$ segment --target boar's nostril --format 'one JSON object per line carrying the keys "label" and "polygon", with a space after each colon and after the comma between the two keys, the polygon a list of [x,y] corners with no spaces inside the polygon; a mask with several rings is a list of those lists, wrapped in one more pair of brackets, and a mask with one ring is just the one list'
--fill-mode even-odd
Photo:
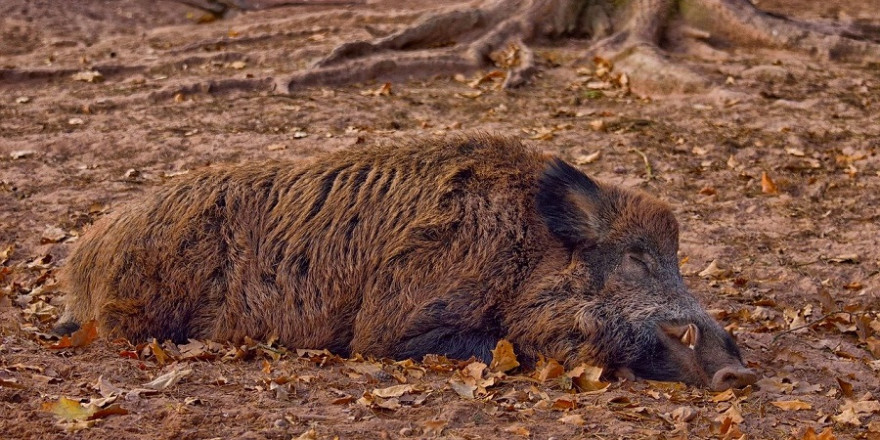
{"label": "boar's nostril", "polygon": [[723,368],[715,373],[712,382],[712,389],[716,391],[723,391],[732,388],[741,388],[753,384],[757,381],[757,374],[752,370],[747,368],[736,366],[732,366]]}

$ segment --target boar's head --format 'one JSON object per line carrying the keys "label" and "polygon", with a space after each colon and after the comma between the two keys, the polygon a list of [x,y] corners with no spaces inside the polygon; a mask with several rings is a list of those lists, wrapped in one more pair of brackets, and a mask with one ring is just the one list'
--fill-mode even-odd
{"label": "boar's head", "polygon": [[571,253],[574,264],[581,267],[584,280],[576,291],[564,294],[580,296],[585,305],[575,315],[576,325],[583,334],[586,348],[567,361],[598,361],[619,374],[656,380],[679,381],[720,390],[748,385],[756,381],[756,375],[743,365],[740,353],[732,337],[706,312],[684,284],[678,264],[678,225],[670,209],[664,204],[644,194],[595,182],[578,170],[560,160],[555,160],[544,170],[536,200],[538,211],[551,232],[564,243]]}

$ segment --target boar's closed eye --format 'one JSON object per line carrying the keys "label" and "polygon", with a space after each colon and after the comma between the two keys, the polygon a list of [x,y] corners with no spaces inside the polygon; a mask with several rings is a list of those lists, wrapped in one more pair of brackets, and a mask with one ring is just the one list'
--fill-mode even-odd
{"label": "boar's closed eye", "polygon": [[634,262],[644,269],[646,272],[650,272],[650,266],[647,261],[647,259],[643,255],[630,253],[626,255],[630,260]]}

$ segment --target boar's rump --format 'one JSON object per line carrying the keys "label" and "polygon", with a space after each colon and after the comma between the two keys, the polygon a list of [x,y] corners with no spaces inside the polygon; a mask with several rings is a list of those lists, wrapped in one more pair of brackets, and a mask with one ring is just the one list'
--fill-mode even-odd
{"label": "boar's rump", "polygon": [[735,342],[704,310],[684,285],[678,266],[678,225],[668,206],[645,194],[597,182],[560,159],[542,155],[509,138],[477,135],[335,152],[308,162],[274,162],[212,168],[177,178],[149,196],[120,209],[90,227],[62,269],[62,283],[69,297],[57,331],[68,332],[94,318],[104,334],[131,338],[239,340],[246,336],[258,339],[273,337],[288,347],[326,348],[343,355],[354,353],[393,358],[417,358],[431,353],[466,359],[472,356],[488,361],[499,338],[509,339],[527,365],[543,354],[572,366],[587,362],[627,376],[678,381],[720,389],[753,383],[756,375],[744,367]]}

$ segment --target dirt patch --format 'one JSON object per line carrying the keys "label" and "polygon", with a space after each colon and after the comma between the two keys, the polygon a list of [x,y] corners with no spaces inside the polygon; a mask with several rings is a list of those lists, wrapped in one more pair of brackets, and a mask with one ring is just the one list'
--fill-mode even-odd
{"label": "dirt patch", "polygon": [[[391,2],[345,7],[295,7],[237,14],[211,23],[195,24],[201,13],[172,2],[100,1],[44,2],[20,0],[0,4],[0,338],[0,431],[8,438],[295,438],[548,437],[647,438],[699,437],[802,438],[829,429],[840,438],[880,437],[880,221],[880,120],[880,72],[875,65],[834,64],[770,50],[733,52],[723,57],[677,60],[722,86],[706,94],[648,98],[626,93],[619,81],[603,78],[582,54],[587,43],[574,40],[536,48],[541,73],[528,87],[501,91],[498,77],[438,78],[427,80],[300,90],[286,96],[274,94],[271,78],[288,76],[342,42],[389,32],[413,21],[431,2],[409,2],[406,9],[390,9]],[[480,130],[521,137],[538,147],[571,160],[599,179],[644,189],[672,203],[682,226],[681,259],[687,284],[737,337],[748,363],[765,377],[755,386],[726,396],[670,384],[619,382],[597,391],[572,393],[564,376],[541,381],[517,372],[496,377],[470,400],[458,393],[462,364],[415,365],[290,352],[255,343],[245,347],[211,346],[199,356],[188,356],[182,346],[138,347],[101,338],[83,348],[50,349],[44,336],[60,306],[52,275],[85,225],[177,174],[216,163],[311,156],[320,152],[462,130]],[[804,18],[880,22],[877,2],[818,2],[780,0],[757,3],[762,8]],[[51,407],[61,396],[86,402],[106,395],[128,414],[109,414],[96,421],[60,424]],[[164,373],[192,369],[177,383],[160,390],[136,391]],[[363,22],[349,11],[359,9],[379,11]]]}

